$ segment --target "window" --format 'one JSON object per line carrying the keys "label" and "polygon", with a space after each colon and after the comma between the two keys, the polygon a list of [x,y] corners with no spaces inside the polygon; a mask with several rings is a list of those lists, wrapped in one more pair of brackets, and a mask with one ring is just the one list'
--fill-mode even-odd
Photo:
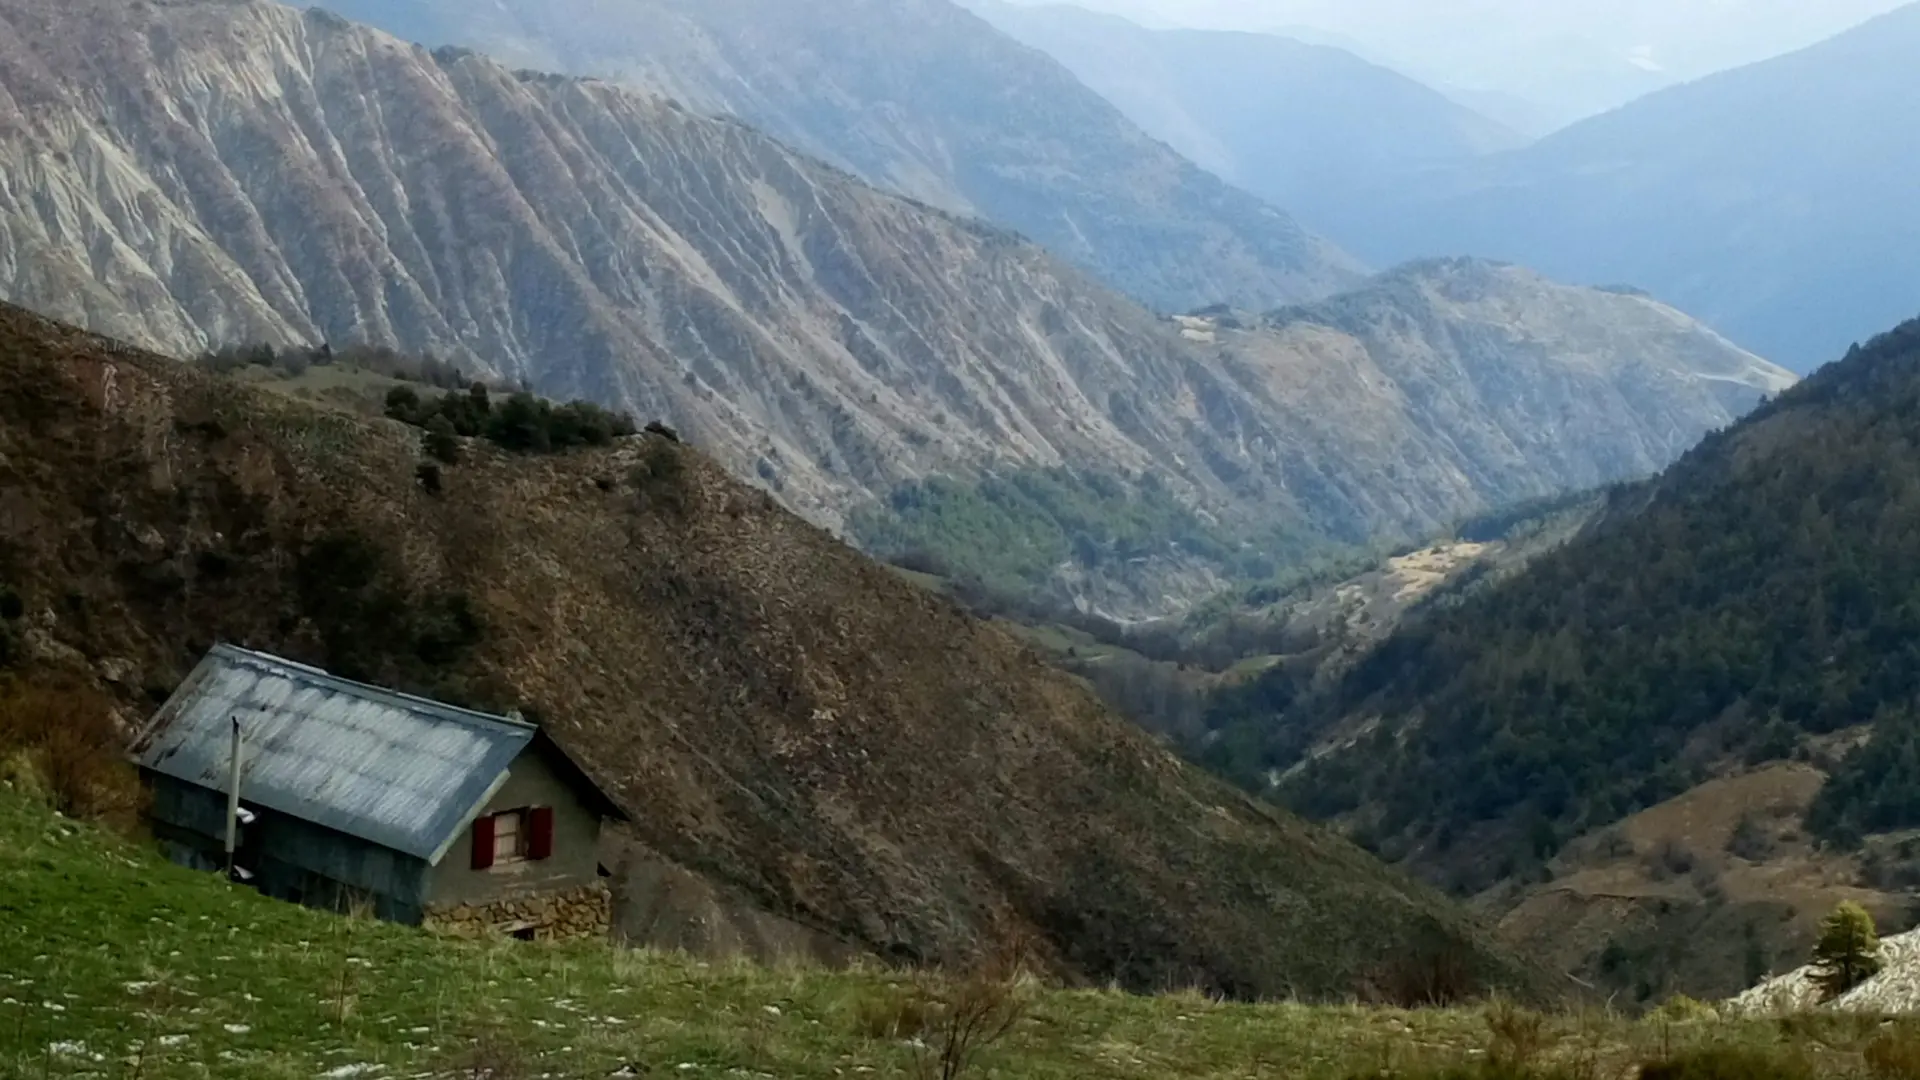
{"label": "window", "polygon": [[480,817],[473,825],[473,869],[482,870],[498,865],[550,858],[553,852],[554,815],[552,807],[537,807],[501,812]]}
{"label": "window", "polygon": [[495,864],[522,861],[526,856],[526,839],[528,834],[525,825],[526,812],[517,810],[494,814],[494,860]]}

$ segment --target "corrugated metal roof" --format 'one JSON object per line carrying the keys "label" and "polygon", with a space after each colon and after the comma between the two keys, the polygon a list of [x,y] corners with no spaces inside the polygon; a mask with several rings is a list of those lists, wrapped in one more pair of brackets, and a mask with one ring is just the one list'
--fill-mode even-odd
{"label": "corrugated metal roof", "polygon": [[142,766],[182,781],[225,792],[230,768],[231,717],[239,717],[244,738],[242,799],[435,863],[500,785],[511,762],[536,738],[536,727],[516,720],[474,712],[341,679],[305,665],[225,645],[216,646],[156,716],[135,745]]}

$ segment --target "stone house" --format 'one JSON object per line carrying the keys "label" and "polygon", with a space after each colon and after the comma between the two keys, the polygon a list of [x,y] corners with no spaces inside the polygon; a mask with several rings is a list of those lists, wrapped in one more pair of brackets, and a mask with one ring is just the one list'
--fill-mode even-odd
{"label": "stone house", "polygon": [[544,730],[517,718],[489,715],[349,681],[291,661],[220,644],[207,655],[136,738],[134,753],[151,796],[151,828],[175,862],[210,870],[224,870],[234,727],[241,734],[240,809],[234,875],[270,896],[331,910],[365,910],[390,921],[535,938],[607,934],[611,899],[598,856],[603,823],[628,820],[621,808]]}

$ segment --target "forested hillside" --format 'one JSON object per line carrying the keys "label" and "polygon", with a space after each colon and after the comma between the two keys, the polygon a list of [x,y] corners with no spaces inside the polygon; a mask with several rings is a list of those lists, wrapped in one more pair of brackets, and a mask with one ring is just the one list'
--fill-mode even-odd
{"label": "forested hillside", "polygon": [[1920,826],[1915,704],[1920,682],[1920,321],[1883,336],[1700,447],[1657,481],[1620,490],[1588,534],[1503,585],[1427,611],[1360,665],[1329,699],[1296,710],[1287,725],[1296,748],[1320,740],[1327,751],[1284,783],[1288,800],[1319,816],[1353,815],[1386,853],[1447,874],[1456,886],[1475,886],[1552,854],[1569,838],[1680,793],[1717,772],[1795,754],[1811,738],[1870,724],[1873,740],[1842,759],[1809,822],[1831,840],[1848,841],[1863,831]]}

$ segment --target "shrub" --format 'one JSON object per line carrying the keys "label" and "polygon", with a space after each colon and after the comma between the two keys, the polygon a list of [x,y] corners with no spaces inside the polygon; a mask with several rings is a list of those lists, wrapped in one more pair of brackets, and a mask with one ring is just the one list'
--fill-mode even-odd
{"label": "shrub", "polygon": [[1776,845],[1774,839],[1766,828],[1751,810],[1741,816],[1729,838],[1726,849],[1728,853],[1751,862],[1761,862],[1773,855]]}
{"label": "shrub", "polygon": [[21,597],[12,588],[0,587],[0,620],[9,621],[17,621],[25,615],[25,604]]}
{"label": "shrub", "polygon": [[1869,1073],[1878,1080],[1920,1080],[1920,1032],[1910,1026],[1897,1026],[1884,1031],[1875,1037],[1864,1050],[1863,1059]]}
{"label": "shrub", "polygon": [[1546,1050],[1551,1039],[1545,1015],[1521,1007],[1501,998],[1489,1005],[1486,1017],[1490,1035],[1487,1057],[1494,1065],[1522,1070],[1532,1066]]}
{"label": "shrub", "polygon": [[1427,948],[1415,947],[1398,953],[1379,967],[1365,982],[1361,996],[1371,1004],[1406,1009],[1446,1008],[1473,1000],[1485,990],[1475,971],[1471,956],[1462,945],[1443,944]]}
{"label": "shrub", "polygon": [[418,392],[409,386],[398,386],[389,391],[385,400],[385,412],[388,417],[409,424],[418,424],[422,415],[422,405]]}
{"label": "shrub", "polygon": [[1877,974],[1881,968],[1877,930],[1872,917],[1861,905],[1845,900],[1824,920],[1814,953],[1814,963],[1817,969],[1816,979],[1827,998],[1838,997]]}
{"label": "shrub", "polygon": [[[922,1080],[956,1080],[970,1071],[983,1051],[1006,1038],[1028,1013],[1030,1003],[1023,988],[1028,956],[1024,939],[1014,938],[997,950],[970,974],[934,989],[918,991],[930,1004],[923,1022],[917,1071]],[[912,1014],[904,1010],[901,1015],[903,1021]]]}
{"label": "shrub", "polygon": [[664,439],[649,439],[640,461],[634,468],[630,478],[632,484],[641,495],[645,504],[656,505],[676,513],[684,510],[686,502],[686,470],[676,445]]}
{"label": "shrub", "polygon": [[1645,857],[1644,864],[1654,880],[1663,882],[1689,874],[1694,870],[1697,860],[1693,852],[1683,844],[1671,838],[1662,839]]}
{"label": "shrub", "polygon": [[461,446],[453,423],[443,414],[436,414],[427,421],[423,438],[423,449],[431,458],[448,465],[457,464],[460,458]]}
{"label": "shrub", "polygon": [[138,809],[139,789],[137,777],[124,757],[124,740],[114,716],[113,704],[105,695],[79,684],[15,685],[0,687],[0,759],[22,759],[29,764],[54,808],[71,817],[109,819],[129,816]]}
{"label": "shrub", "polygon": [[1639,1073],[1640,1080],[1813,1080],[1816,1074],[1810,1062],[1800,1053],[1788,1050],[1766,1051],[1751,1047],[1721,1045],[1691,1049],[1642,1066]]}
{"label": "shrub", "polygon": [[896,1041],[920,1039],[933,1025],[937,1004],[931,996],[917,989],[913,992],[895,996],[861,998],[855,1012],[856,1029],[868,1039]]}

